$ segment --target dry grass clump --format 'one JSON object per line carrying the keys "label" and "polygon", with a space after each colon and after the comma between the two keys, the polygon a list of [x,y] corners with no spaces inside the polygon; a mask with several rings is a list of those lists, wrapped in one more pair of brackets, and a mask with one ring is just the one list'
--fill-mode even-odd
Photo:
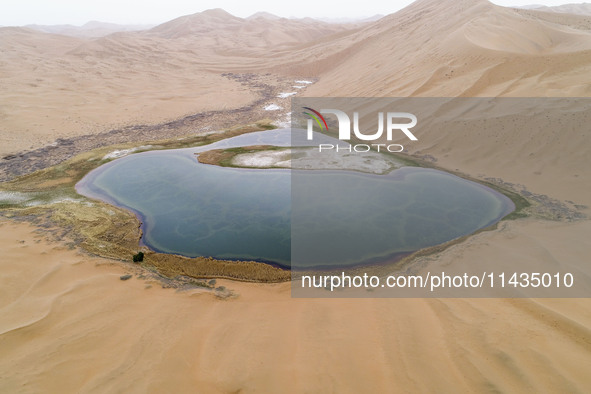
{"label": "dry grass clump", "polygon": [[289,270],[279,268],[263,263],[251,261],[240,261],[218,260],[211,258],[204,257],[190,258],[176,255],[148,252],[144,258],[145,264],[156,267],[161,274],[170,277],[174,277],[180,275],[189,276],[195,278],[224,278],[244,281],[261,282],[281,282],[291,280],[291,274]]}
{"label": "dry grass clump", "polygon": [[[141,235],[140,222],[133,212],[81,196],[76,193],[75,186],[88,172],[110,160],[104,158],[106,154],[115,150],[129,149],[139,145],[136,143],[99,148],[76,156],[58,165],[43,169],[1,184],[0,189],[4,198],[0,204],[0,212],[2,216],[31,221],[44,229],[47,236],[57,239],[69,241],[73,246],[77,246],[94,255],[131,262],[134,254],[138,252]],[[217,260],[210,258],[196,258],[192,259],[181,256],[151,252],[147,252],[143,264],[154,267],[165,276],[173,277],[183,275],[199,278],[228,278],[247,281],[266,282],[278,282],[291,279],[289,271],[258,262]],[[163,141],[150,141],[143,144],[150,144],[150,149],[172,149],[203,145],[246,133],[275,128],[269,121],[264,120],[253,124],[229,129],[222,132]]]}

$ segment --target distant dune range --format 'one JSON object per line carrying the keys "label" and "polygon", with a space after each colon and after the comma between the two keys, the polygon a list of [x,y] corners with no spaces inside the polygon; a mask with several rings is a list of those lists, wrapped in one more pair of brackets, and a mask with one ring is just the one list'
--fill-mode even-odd
{"label": "distant dune range", "polygon": [[263,74],[267,72],[288,77],[316,77],[320,80],[305,95],[389,96],[588,96],[591,89],[588,74],[591,57],[591,17],[498,7],[483,0],[439,1],[422,0],[395,14],[364,24],[331,24],[310,19],[294,20],[263,15],[246,19],[238,18],[218,9],[178,18],[148,30],[137,32],[120,32],[93,40],[49,34],[25,28],[0,28],[0,87],[0,155],[31,149],[53,142],[55,138],[94,133],[132,124],[157,123],[206,110],[239,107],[254,99],[254,94],[236,81],[220,76],[225,72]]}
{"label": "distant dune range", "polygon": [[257,99],[256,93],[236,81],[220,75],[229,72],[255,72],[263,74],[282,62],[277,57],[288,49],[347,29],[352,26],[335,25],[312,20],[272,20],[264,18],[240,19],[220,10],[211,10],[202,13],[179,18],[143,32],[121,32],[95,39],[84,39],[43,33],[25,28],[0,28],[0,49],[2,56],[0,63],[0,155],[26,150],[51,143],[57,138],[100,132],[127,125],[159,123],[203,111],[242,107]]}
{"label": "distant dune range", "polygon": [[[0,392],[107,392],[111,391],[236,392],[588,392],[591,385],[591,302],[587,299],[454,299],[292,300],[289,283],[269,285],[217,281],[236,293],[236,298],[221,300],[201,289],[178,293],[138,279],[118,280],[131,267],[78,253],[58,243],[38,239],[33,227],[4,220],[0,228],[0,272]],[[0,28],[0,156],[40,147],[62,138],[102,132],[124,125],[155,124],[202,111],[237,108],[253,102],[258,94],[225,73],[266,75],[265,84],[283,88],[287,82],[303,78],[317,80],[300,94],[310,96],[432,96],[591,97],[591,16],[494,6],[483,0],[421,0],[398,12],[376,21],[353,25],[265,17],[242,19],[217,10],[186,16],[142,32],[122,32],[92,40],[49,34],[23,28]],[[591,203],[590,137],[588,123],[583,122],[560,129],[541,124],[537,133],[510,133],[502,128],[458,128],[446,133],[436,128],[425,130],[415,144],[404,144],[411,154],[432,157],[440,166],[479,178],[498,178],[562,202],[571,201],[589,216]],[[497,230],[484,232],[420,262],[445,267],[479,266],[485,271],[497,265],[521,271],[564,272],[591,260],[591,222],[529,219],[501,223]],[[493,116],[499,121],[536,114],[535,106],[500,108]],[[582,272],[576,278],[590,284],[590,272]],[[450,119],[463,108],[453,108],[441,117]]]}
{"label": "distant dune range", "polygon": [[40,25],[32,24],[24,27],[43,32],[76,37],[83,37],[88,38],[101,37],[118,32],[133,31],[139,31],[149,29],[155,25],[124,25],[94,21],[90,21],[81,26],[67,25]]}
{"label": "distant dune range", "polygon": [[572,4],[566,4],[555,6],[551,6],[537,5],[535,4],[517,7],[518,8],[529,9],[533,9],[542,11],[563,13],[581,15],[591,15],[591,3],[574,3]]}

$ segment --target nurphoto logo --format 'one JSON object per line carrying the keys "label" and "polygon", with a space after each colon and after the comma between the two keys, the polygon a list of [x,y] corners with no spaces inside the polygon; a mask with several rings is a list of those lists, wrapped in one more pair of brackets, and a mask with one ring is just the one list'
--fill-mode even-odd
{"label": "nurphoto logo", "polygon": [[[351,129],[351,118],[343,111],[335,109],[322,109],[319,111],[315,110],[310,107],[302,107],[305,109],[304,114],[310,117],[307,121],[307,140],[313,140],[314,128],[314,123],[317,124],[321,131],[328,131],[328,124],[323,114],[331,114],[336,116],[338,124],[338,139],[344,141],[350,141],[352,136]],[[405,112],[387,112],[385,117],[386,119],[386,141],[393,141],[394,132],[401,132],[412,141],[418,141],[417,137],[409,130],[417,125],[417,117],[413,114]],[[368,144],[361,144],[343,146],[332,144],[319,144],[319,152],[331,150],[362,153],[367,152],[374,147],[379,152],[384,149],[390,152],[400,152],[404,149],[402,145],[398,144],[373,143]],[[353,112],[353,134],[357,140],[364,141],[379,141],[382,137],[384,133],[384,112],[378,112],[378,128],[376,132],[370,133],[365,133],[360,130],[359,125],[359,112]]]}

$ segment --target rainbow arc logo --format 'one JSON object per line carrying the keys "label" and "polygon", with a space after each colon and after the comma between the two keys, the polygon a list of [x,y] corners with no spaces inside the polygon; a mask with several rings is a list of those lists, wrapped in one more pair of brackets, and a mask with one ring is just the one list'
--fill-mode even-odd
{"label": "rainbow arc logo", "polygon": [[303,113],[313,118],[319,126],[321,131],[328,130],[328,128],[327,123],[325,119],[321,114],[321,113],[309,107],[302,107],[305,109],[311,111],[311,113],[309,112],[304,111]]}

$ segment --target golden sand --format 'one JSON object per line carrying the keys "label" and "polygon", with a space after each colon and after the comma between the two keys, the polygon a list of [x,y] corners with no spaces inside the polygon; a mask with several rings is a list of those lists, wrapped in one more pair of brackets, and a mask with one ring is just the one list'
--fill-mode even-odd
{"label": "golden sand", "polygon": [[[591,385],[591,304],[589,299],[292,299],[289,284],[250,284],[220,280],[236,297],[221,299],[209,290],[175,291],[136,277],[124,282],[118,278],[130,269],[128,265],[96,259],[39,238],[32,226],[5,221],[0,227],[0,392],[354,392],[588,392]],[[220,76],[220,71],[268,71],[295,77],[319,78],[304,94],[374,96],[411,95],[434,96],[590,96],[588,76],[591,65],[589,22],[581,16],[506,9],[483,1],[422,1],[372,24],[333,35],[297,36],[298,43],[283,48],[271,39],[260,47],[236,44],[231,35],[218,36],[216,52],[188,48],[187,39],[133,33],[92,41],[11,29],[0,29],[3,56],[0,68],[4,88],[0,90],[0,140],[3,154],[45,145],[56,138],[107,130],[113,125],[157,121],[213,108],[233,108],[254,98],[238,84]],[[591,148],[587,132],[476,135],[460,130],[455,135],[427,135],[412,152],[435,157],[439,165],[477,177],[496,177],[526,186],[532,192],[591,206],[591,170],[587,164]],[[483,232],[436,255],[432,263],[457,266],[501,263],[523,267],[562,270],[589,260],[591,221],[557,222],[529,219],[503,223],[496,231]],[[214,25],[223,30],[223,20],[217,19]],[[174,34],[174,26],[168,26],[165,34]]]}

